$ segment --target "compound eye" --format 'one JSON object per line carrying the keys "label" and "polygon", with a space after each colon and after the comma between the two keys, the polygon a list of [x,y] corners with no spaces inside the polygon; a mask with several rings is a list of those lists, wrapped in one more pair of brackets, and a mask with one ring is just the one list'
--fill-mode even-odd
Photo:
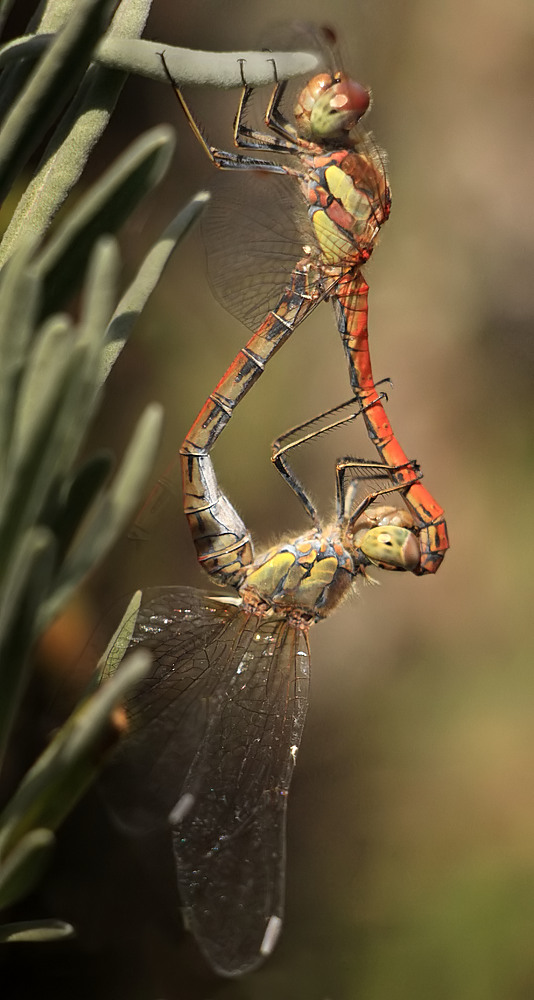
{"label": "compound eye", "polygon": [[356,81],[347,80],[347,79],[334,86],[335,93],[332,97],[330,103],[331,107],[335,110],[349,113],[355,116],[355,120],[362,116],[368,110],[370,102],[370,96],[369,91]]}
{"label": "compound eye", "polygon": [[382,526],[371,528],[365,534],[359,545],[364,555],[373,563],[386,569],[415,570],[420,561],[420,550],[417,536],[407,528],[392,525],[386,528]]}
{"label": "compound eye", "polygon": [[369,107],[370,101],[370,94],[363,86],[344,77],[339,83],[334,83],[317,98],[310,109],[309,124],[311,136],[320,141],[343,140],[347,133],[359,120]]}

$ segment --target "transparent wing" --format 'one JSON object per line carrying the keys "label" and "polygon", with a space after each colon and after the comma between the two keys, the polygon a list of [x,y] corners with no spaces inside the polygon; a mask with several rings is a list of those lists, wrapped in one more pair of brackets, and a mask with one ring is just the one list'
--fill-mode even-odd
{"label": "transparent wing", "polygon": [[214,295],[229,312],[251,329],[256,330],[269,311],[276,306],[296,264],[303,256],[305,246],[312,247],[317,255],[315,240],[307,215],[305,202],[293,177],[258,171],[224,174],[221,178],[213,200],[202,221],[202,229],[207,255],[209,281]]}
{"label": "transparent wing", "polygon": [[126,706],[129,732],[118,748],[104,776],[108,799],[115,815],[124,826],[141,833],[168,828],[168,814],[176,802],[192,759],[197,750],[206,726],[208,700],[217,685],[225,662],[231,655],[234,633],[242,627],[242,613],[239,607],[190,588],[163,588],[146,591],[131,643],[141,645],[153,651],[153,667],[148,677],[139,684]]}
{"label": "transparent wing", "polygon": [[225,683],[216,694],[207,731],[187,777],[183,791],[189,811],[174,824],[173,842],[180,889],[191,929],[213,967],[225,974],[238,974],[256,967],[275,944],[268,939],[282,923],[285,874],[285,832],[287,796],[307,710],[309,658],[306,634],[280,619],[254,620],[240,634],[231,665],[227,665]]}
{"label": "transparent wing", "polygon": [[138,690],[127,707],[133,729],[120,754],[138,784],[133,797],[123,777],[116,807],[129,821],[146,828],[170,814],[177,876],[188,925],[212,966],[225,975],[239,974],[258,965],[274,944],[274,933],[282,921],[285,869],[285,826],[287,795],[307,709],[309,659],[306,633],[277,616],[267,618],[246,614],[240,607],[187,588],[160,589],[141,612],[134,640],[152,648],[155,660],[151,677]]}
{"label": "transparent wing", "polygon": [[[274,51],[303,51],[315,53],[319,61],[317,73],[324,69],[337,69],[341,67],[331,65],[333,54],[331,50],[332,31],[314,23],[302,20],[294,20],[289,23],[284,21],[272,24],[266,29],[262,27],[261,38],[258,39],[258,45]],[[300,80],[297,85],[297,90],[303,88]]]}
{"label": "transparent wing", "polygon": [[[275,309],[297,263],[305,258],[314,262],[316,278],[313,284],[321,291],[336,282],[329,276],[308,215],[306,200],[294,177],[256,171],[223,174],[213,200],[202,221],[202,231],[206,249],[209,281],[214,295],[227,310],[252,330],[256,330],[271,309]],[[354,153],[346,162],[356,193],[354,201],[354,224],[350,234],[332,230],[328,233],[329,254],[351,271],[358,253],[371,254],[379,228],[389,213],[390,197],[384,158],[368,133],[361,129],[353,131]]]}
{"label": "transparent wing", "polygon": [[[208,276],[214,295],[229,312],[251,329],[256,330],[269,311],[276,306],[296,263],[303,257],[303,247],[311,248],[314,256],[320,256],[308,217],[306,203],[295,178],[257,170],[250,172],[224,173],[219,177],[213,200],[202,220],[202,230],[208,258]],[[274,50],[300,51],[315,51],[322,61],[329,58],[323,31],[316,26],[305,22],[294,22],[290,27],[286,23],[273,27],[260,44]],[[247,118],[252,117],[250,124],[265,133],[264,115],[268,98],[263,90],[249,107]],[[299,79],[288,83],[282,106],[283,113],[291,120],[296,98],[303,86],[303,80]],[[293,157],[272,154],[273,161],[303,170],[303,166]]]}

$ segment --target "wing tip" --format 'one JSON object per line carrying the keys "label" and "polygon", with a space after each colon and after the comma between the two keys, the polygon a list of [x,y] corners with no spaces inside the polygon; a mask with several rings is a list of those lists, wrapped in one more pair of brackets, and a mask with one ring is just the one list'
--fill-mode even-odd
{"label": "wing tip", "polygon": [[195,802],[195,796],[190,792],[186,792],[181,796],[168,815],[169,822],[172,826],[179,825],[182,821],[189,813],[193,807]]}
{"label": "wing tip", "polygon": [[282,918],[277,915],[272,915],[268,920],[263,939],[260,948],[260,954],[264,957],[269,956],[273,951],[276,945],[282,929]]}

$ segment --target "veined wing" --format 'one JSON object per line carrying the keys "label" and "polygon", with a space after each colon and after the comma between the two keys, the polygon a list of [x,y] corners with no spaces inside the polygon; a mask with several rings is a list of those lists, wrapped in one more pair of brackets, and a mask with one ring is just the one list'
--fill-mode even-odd
{"label": "veined wing", "polygon": [[[256,170],[249,172],[225,172],[220,175],[208,211],[203,214],[201,225],[208,261],[208,275],[213,294],[228,311],[252,330],[257,329],[269,311],[277,305],[296,263],[303,257],[304,247],[308,247],[316,257],[319,252],[307,212],[306,202],[295,178]],[[267,34],[263,33],[259,46],[275,51],[314,51],[323,66],[331,54],[323,29],[311,23],[296,21],[272,27]],[[281,109],[288,120],[292,120],[294,104],[305,83],[300,78],[287,82]],[[264,90],[262,103],[253,101],[247,112],[247,123],[265,132],[264,116],[267,98]],[[303,169],[297,157],[273,153],[272,160],[297,169]]]}
{"label": "veined wing", "polygon": [[188,588],[162,588],[144,609],[135,638],[153,649],[155,660],[152,676],[138,690],[127,707],[133,729],[122,750],[123,764],[133,767],[138,776],[137,794],[145,801],[137,815],[128,792],[118,808],[136,821],[170,813],[178,883],[189,927],[212,966],[221,974],[234,975],[256,967],[272,948],[282,921],[285,873],[285,830],[287,795],[307,710],[309,658],[306,632],[290,625],[283,616],[261,617]]}
{"label": "veined wing", "polygon": [[318,255],[315,239],[307,216],[306,205],[294,178],[260,171],[221,174],[214,197],[203,218],[201,227],[206,250],[210,286],[216,299],[232,314],[252,330],[257,329],[269,311],[277,305],[295,266],[304,256],[304,247],[312,247],[314,256]]}
{"label": "veined wing", "polygon": [[240,974],[257,966],[273,948],[282,921],[285,877],[285,835],[287,796],[305,719],[308,701],[309,657],[306,633],[289,625],[283,617],[261,618],[252,615],[238,637],[224,672],[224,680],[212,697],[206,734],[193,761],[172,818],[174,851],[180,890],[189,926],[214,969],[225,975]]}
{"label": "veined wing", "polygon": [[115,753],[104,775],[108,798],[115,814],[122,824],[137,832],[147,832],[168,827],[168,814],[176,802],[192,759],[197,750],[207,723],[208,701],[220,680],[227,659],[231,656],[235,635],[243,626],[243,615],[238,601],[221,599],[191,588],[162,587],[146,591],[131,643],[150,649],[153,655],[153,665],[150,673],[138,686],[126,706],[130,729]]}
{"label": "veined wing", "polygon": [[336,191],[352,216],[353,223],[346,232],[327,220],[320,228],[324,256],[309,218],[307,202],[294,177],[256,171],[222,176],[215,196],[202,220],[202,230],[207,253],[209,282],[214,295],[227,310],[252,330],[256,330],[271,309],[275,309],[297,263],[305,259],[315,263],[315,284],[320,294],[336,283],[323,270],[325,264],[335,261],[350,272],[359,253],[370,255],[380,226],[389,214],[389,191],[383,157],[368,134],[361,129],[354,131],[354,154],[347,157],[346,164],[352,185],[341,169],[334,168],[343,181]]}

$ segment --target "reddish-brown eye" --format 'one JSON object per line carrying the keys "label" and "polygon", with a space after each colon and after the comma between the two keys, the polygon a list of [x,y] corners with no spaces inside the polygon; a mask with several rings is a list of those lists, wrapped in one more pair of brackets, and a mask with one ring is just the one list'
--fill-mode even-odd
{"label": "reddish-brown eye", "polygon": [[368,109],[370,102],[370,96],[368,91],[361,85],[355,81],[346,79],[335,86],[335,94],[331,100],[331,106],[341,111],[349,111],[357,113],[358,117],[362,116]]}

